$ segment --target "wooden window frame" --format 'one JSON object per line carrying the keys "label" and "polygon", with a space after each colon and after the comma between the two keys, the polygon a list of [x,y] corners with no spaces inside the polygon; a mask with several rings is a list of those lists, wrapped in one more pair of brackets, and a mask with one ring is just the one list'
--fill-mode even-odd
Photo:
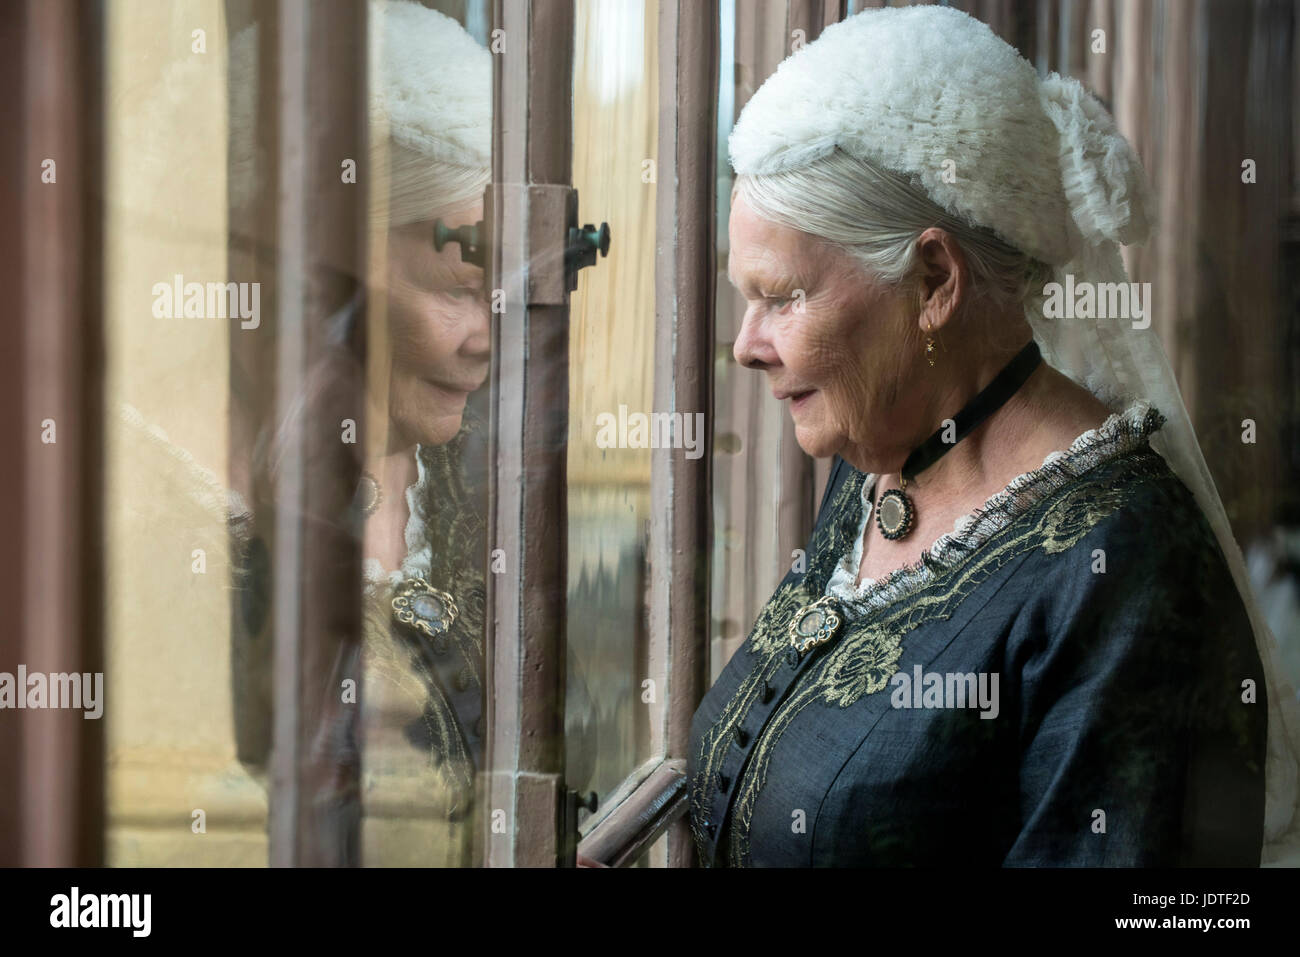
{"label": "wooden window frame", "polygon": [[[2,477],[8,534],[0,551],[0,583],[10,627],[0,630],[0,670],[10,671],[22,662],[34,671],[103,672],[103,437],[104,11],[102,3],[67,0],[26,0],[7,11],[0,29],[0,62],[6,77],[3,211],[6,227],[0,264],[13,309],[1,333],[2,388],[8,401],[3,426],[10,457]],[[0,866],[100,866],[104,860],[104,722],[86,719],[75,709],[6,712],[0,737]],[[44,160],[56,160],[57,182],[42,183]],[[45,445],[40,438],[47,418],[55,422],[56,441]]]}

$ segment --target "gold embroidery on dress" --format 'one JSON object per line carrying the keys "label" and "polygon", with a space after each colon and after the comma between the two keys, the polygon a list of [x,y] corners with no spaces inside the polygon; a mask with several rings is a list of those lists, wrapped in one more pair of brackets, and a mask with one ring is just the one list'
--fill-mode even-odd
{"label": "gold embroidery on dress", "polygon": [[375,683],[368,690],[373,693],[379,689],[396,713],[413,713],[419,715],[435,748],[424,754],[422,761],[436,785],[425,794],[430,808],[441,814],[463,811],[472,799],[474,770],[452,707],[425,663],[410,645],[405,644],[394,629],[390,604],[384,600],[391,597],[391,587],[382,587],[365,602],[365,669]]}
{"label": "gold embroidery on dress", "polygon": [[[949,619],[964,599],[1011,559],[1037,548],[1053,555],[1073,547],[1096,525],[1125,504],[1137,487],[1168,472],[1161,459],[1148,449],[1134,454],[1123,472],[1098,478],[1069,476],[1046,507],[1018,517],[950,567],[935,569],[935,575],[903,577],[913,587],[877,613],[847,623],[842,637],[802,675],[759,734],[747,764],[737,780],[728,827],[727,855],[730,866],[746,866],[749,861],[749,834],[755,802],[765,782],[773,751],[785,730],[804,708],[817,702],[844,709],[886,687],[902,654],[902,640],[920,624]],[[707,843],[695,822],[711,805],[715,779],[736,728],[741,724],[767,681],[780,669],[788,644],[784,642],[785,624],[798,608],[819,596],[834,563],[853,546],[862,511],[861,490],[867,476],[855,471],[846,479],[834,501],[831,516],[813,540],[808,572],[801,581],[780,587],[759,618],[749,640],[749,652],[761,662],[745,677],[713,726],[702,735],[691,792],[691,827],[701,853]]]}

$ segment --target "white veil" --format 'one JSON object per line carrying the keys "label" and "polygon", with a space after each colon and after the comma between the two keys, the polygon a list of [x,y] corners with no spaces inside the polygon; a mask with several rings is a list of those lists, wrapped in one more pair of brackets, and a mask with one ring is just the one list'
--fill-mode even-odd
{"label": "white veil", "polygon": [[[1043,317],[1040,303],[1025,312],[1048,362],[1087,388],[1114,409],[1140,398],[1149,402],[1168,419],[1150,442],[1194,495],[1220,545],[1248,613],[1266,680],[1268,723],[1263,864],[1300,851],[1300,713],[1296,693],[1279,664],[1277,644],[1251,586],[1242,553],[1234,537],[1221,500],[1203,456],[1165,350],[1149,319],[1144,329],[1123,318],[1076,318],[1063,322]],[[1042,82],[1043,107],[1060,131],[1063,182],[1078,231],[1075,258],[1056,268],[1056,280],[1064,285],[1066,276],[1096,284],[1129,282],[1118,244],[1144,241],[1153,222],[1153,200],[1140,164],[1101,105],[1075,80],[1052,74]]]}

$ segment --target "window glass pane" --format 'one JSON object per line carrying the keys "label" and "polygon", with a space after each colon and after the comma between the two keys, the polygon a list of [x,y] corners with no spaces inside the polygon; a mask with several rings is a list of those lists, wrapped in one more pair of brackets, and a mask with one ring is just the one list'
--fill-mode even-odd
{"label": "window glass pane", "polygon": [[609,222],[613,236],[608,257],[580,274],[572,300],[570,356],[568,680],[566,698],[567,783],[572,788],[605,796],[650,755],[646,696],[664,691],[643,686],[647,664],[646,557],[651,454],[646,430],[635,431],[635,422],[652,411],[654,338],[655,208],[657,169],[657,3],[652,0],[577,0],[575,14],[573,183],[579,194],[579,222]]}
{"label": "window glass pane", "polygon": [[[293,66],[278,59],[290,46],[273,5],[196,0],[160,6],[140,0],[109,5],[107,120],[107,538],[108,862],[117,865],[265,865],[270,858],[272,730],[287,718],[305,725],[306,760],[360,770],[337,781],[303,777],[307,800],[327,809],[316,850],[334,862],[374,865],[472,864],[478,823],[470,812],[481,762],[489,318],[481,267],[458,241],[436,248],[434,227],[472,228],[483,218],[483,190],[490,179],[491,55],[486,51],[487,3],[476,0],[440,4],[371,4],[368,50],[356,52],[355,90],[369,79],[369,145],[360,155],[321,158],[331,171],[305,190],[298,211],[284,197],[283,169],[294,169],[295,132],[349,116],[312,117],[282,93]],[[274,694],[275,573],[285,513],[304,531],[361,558],[349,613],[361,637],[315,665],[319,636],[304,628],[300,657],[341,701],[317,726]],[[361,478],[349,507],[325,513],[283,481],[288,445],[296,439],[308,450],[341,442]],[[360,267],[331,261],[329,236],[303,235],[313,208],[339,204],[337,190],[354,190],[369,259]],[[305,37],[318,41],[349,8],[307,5]],[[296,314],[308,346],[294,383],[282,379]],[[333,553],[301,555],[302,581],[338,574]],[[331,406],[341,377],[356,384],[356,409]],[[303,461],[309,487],[339,459]],[[359,290],[324,316],[319,307],[335,288]],[[354,360],[363,334],[369,351],[364,368]]]}
{"label": "window glass pane", "polygon": [[[107,352],[105,533],[106,605],[107,864],[114,865],[262,865],[267,858],[265,781],[237,760],[231,670],[232,566],[227,520],[243,510],[229,483],[228,342],[233,321],[184,314],[184,283],[234,280],[227,249],[227,108],[223,4],[215,0],[187,0],[173,4],[130,2],[107,5],[105,335]],[[183,288],[179,314],[172,301],[177,283]]]}

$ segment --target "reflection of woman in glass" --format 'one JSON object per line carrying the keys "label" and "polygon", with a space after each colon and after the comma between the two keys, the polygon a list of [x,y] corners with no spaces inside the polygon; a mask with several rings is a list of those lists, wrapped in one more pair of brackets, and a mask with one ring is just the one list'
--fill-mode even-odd
{"label": "reflection of woman in glass", "polygon": [[371,335],[370,350],[390,358],[386,380],[387,438],[367,461],[359,502],[367,516],[365,533],[366,625],[362,696],[362,864],[457,865],[469,863],[474,832],[468,815],[482,755],[483,489],[482,423],[466,402],[487,381],[489,350],[488,310],[481,266],[462,258],[468,251],[456,244],[433,247],[435,221],[453,229],[482,219],[484,189],[490,177],[491,57],[453,20],[412,3],[372,4],[372,153],[377,171],[386,161],[388,209],[375,217],[374,242],[386,244],[386,268],[368,302],[387,320],[370,324],[371,330],[387,330],[387,344]]}
{"label": "reflection of woman in glass", "polygon": [[[361,865],[457,866],[471,863],[475,830],[470,814],[483,751],[484,425],[470,398],[487,380],[490,341],[483,269],[455,242],[435,249],[436,221],[451,229],[480,222],[490,169],[491,56],[453,20],[414,2],[371,2],[369,28],[371,157],[360,173],[374,177],[369,256],[378,269],[367,281],[365,314],[353,304],[333,318],[333,341],[346,344],[366,321],[369,407],[360,444],[367,448],[354,516],[363,530],[364,632],[359,661],[340,662],[339,675],[360,676],[357,712],[343,712],[353,722],[343,733],[361,752],[360,808],[351,795],[317,795],[347,816],[360,815]],[[269,718],[269,656],[257,654],[257,628],[235,636],[235,690],[242,758],[255,767],[265,760],[264,747],[248,746]],[[322,381],[335,375],[361,375],[344,348],[312,370],[297,413],[309,413]],[[246,543],[241,602],[265,587],[257,541]],[[255,459],[253,468],[275,473],[277,440],[252,443],[268,451]]]}
{"label": "reflection of woman in glass", "polygon": [[740,364],[766,373],[777,399],[788,400],[801,447],[836,460],[803,568],[786,576],[697,712],[691,734],[691,828],[706,865],[1258,865],[1263,844],[1282,839],[1295,814],[1294,692],[1273,678],[1274,645],[1247,592],[1242,563],[1155,333],[1126,317],[1045,319],[1041,294],[1052,279],[1095,284],[1126,281],[1117,246],[1146,238],[1150,197],[1139,162],[1102,107],[1072,79],[1045,78],[982,24],[950,8],[918,7],[865,12],[831,28],[784,63],[748,103],[729,142],[738,177],[731,213],[730,275],[749,304],[734,349]]}

